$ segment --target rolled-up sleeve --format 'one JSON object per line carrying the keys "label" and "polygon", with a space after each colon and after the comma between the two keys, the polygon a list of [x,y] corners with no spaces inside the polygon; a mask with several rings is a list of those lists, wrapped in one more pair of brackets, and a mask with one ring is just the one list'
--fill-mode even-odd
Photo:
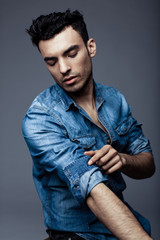
{"label": "rolled-up sleeve", "polygon": [[137,122],[137,120],[133,118],[132,114],[131,109],[124,96],[119,92],[118,91],[118,96],[120,96],[120,100],[119,101],[121,102],[120,111],[121,120],[119,124],[116,128],[116,130],[118,134],[121,138],[122,139],[121,141],[123,142],[123,138],[126,139],[127,139],[127,144],[125,145],[125,149],[126,153],[133,155],[136,154],[143,152],[147,152],[152,153],[152,151],[149,140],[144,134],[142,130],[142,124]]}
{"label": "rolled-up sleeve", "polygon": [[[70,187],[73,194],[78,200],[80,204],[83,204],[84,201],[89,194],[92,189],[99,183],[101,182],[105,182],[107,185],[108,179],[108,178],[106,174],[102,174],[102,173],[97,166],[93,165],[92,166],[88,166],[87,161],[88,163],[88,158],[84,157],[84,160],[82,157],[79,161],[73,162],[67,166],[64,170],[65,174],[69,180],[70,182]],[[83,163],[87,162],[86,163],[86,164]]]}
{"label": "rolled-up sleeve", "polygon": [[23,121],[22,130],[24,138],[28,146],[30,153],[32,157],[34,166],[34,170],[33,174],[37,177],[56,171],[60,179],[66,183],[69,189],[72,193],[74,197],[80,204],[84,203],[87,196],[92,188],[100,182],[107,181],[107,175],[103,175],[99,168],[95,165],[89,166],[88,164],[89,156],[84,155],[84,149],[77,143],[70,140],[68,136],[65,128],[56,114],[50,114],[44,109],[39,106],[32,106],[26,115]]}

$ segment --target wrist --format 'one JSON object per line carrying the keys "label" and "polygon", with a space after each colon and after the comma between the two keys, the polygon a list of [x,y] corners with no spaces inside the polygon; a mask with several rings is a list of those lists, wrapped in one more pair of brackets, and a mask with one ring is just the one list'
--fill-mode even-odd
{"label": "wrist", "polygon": [[119,153],[121,159],[122,165],[121,170],[126,168],[127,164],[127,154]]}

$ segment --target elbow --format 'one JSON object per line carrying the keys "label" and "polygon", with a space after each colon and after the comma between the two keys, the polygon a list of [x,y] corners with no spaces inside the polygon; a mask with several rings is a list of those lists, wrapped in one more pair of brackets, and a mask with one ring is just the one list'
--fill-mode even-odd
{"label": "elbow", "polygon": [[154,174],[156,170],[156,167],[154,162],[154,158],[152,157],[153,158],[151,167],[150,168],[150,176],[148,177],[152,177]]}
{"label": "elbow", "polygon": [[151,154],[150,159],[149,163],[150,161],[150,163],[147,169],[148,169],[147,172],[147,176],[145,177],[149,177],[148,178],[153,176],[156,170],[156,169],[153,156]]}

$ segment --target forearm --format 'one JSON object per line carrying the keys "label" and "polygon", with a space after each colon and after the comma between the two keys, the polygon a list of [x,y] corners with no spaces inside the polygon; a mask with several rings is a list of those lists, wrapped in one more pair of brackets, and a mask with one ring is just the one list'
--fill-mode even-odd
{"label": "forearm", "polygon": [[121,160],[122,162],[122,166],[121,171],[128,176],[137,179],[141,179],[151,177],[154,173],[155,169],[154,160],[152,154],[145,152],[134,155],[132,155],[124,154],[120,153]]}
{"label": "forearm", "polygon": [[87,203],[89,207],[92,211],[103,224],[120,240],[135,240],[139,239],[144,240],[148,240],[153,239],[149,237],[149,236],[143,229],[139,223],[131,212],[117,196],[108,188],[102,183],[100,183],[92,189],[91,193],[87,199]]}

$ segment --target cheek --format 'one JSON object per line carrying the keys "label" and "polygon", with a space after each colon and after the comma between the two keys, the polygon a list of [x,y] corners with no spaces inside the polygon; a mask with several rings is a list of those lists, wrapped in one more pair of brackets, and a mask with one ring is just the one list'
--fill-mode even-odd
{"label": "cheek", "polygon": [[47,68],[48,70],[52,76],[55,80],[58,80],[60,77],[58,73],[58,69],[57,71],[55,67],[54,70],[52,68],[48,67]]}
{"label": "cheek", "polygon": [[92,66],[90,57],[88,55],[86,56],[81,58],[77,60],[76,65],[77,67],[83,75],[88,74],[86,73],[90,72]]}
{"label": "cheek", "polygon": [[88,58],[88,59],[84,61],[83,66],[83,68],[82,68],[85,75],[87,75],[91,72],[92,66],[90,58]]}

